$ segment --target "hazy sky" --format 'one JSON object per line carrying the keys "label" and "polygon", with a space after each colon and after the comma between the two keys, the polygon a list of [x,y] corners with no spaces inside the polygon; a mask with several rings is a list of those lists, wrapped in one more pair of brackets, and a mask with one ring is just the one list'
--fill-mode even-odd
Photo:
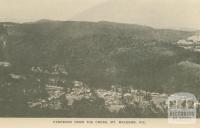
{"label": "hazy sky", "polygon": [[103,2],[107,0],[0,0],[0,21],[7,21],[24,22],[37,20],[41,19],[45,19],[64,20],[68,20],[72,17],[80,13],[85,10]]}
{"label": "hazy sky", "polygon": [[73,20],[96,21],[103,21],[101,20],[109,21],[129,23],[146,25],[154,27],[163,28],[189,28],[200,29],[200,0],[0,0],[0,21],[5,21],[22,22],[33,21],[41,19],[66,20]]}

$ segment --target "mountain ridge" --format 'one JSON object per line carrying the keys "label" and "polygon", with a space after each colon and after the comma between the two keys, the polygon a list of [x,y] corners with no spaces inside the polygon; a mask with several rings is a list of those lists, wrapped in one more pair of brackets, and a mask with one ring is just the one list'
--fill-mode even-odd
{"label": "mountain ridge", "polygon": [[136,24],[128,23],[124,23],[109,21],[103,21],[105,20],[99,21],[86,21],[70,20],[59,20],[45,19],[42,19],[38,20],[30,22],[0,22],[0,24],[9,24],[13,25],[22,24],[29,24],[42,23],[55,22],[59,23],[58,22],[62,23],[63,22],[70,22],[85,23],[104,23],[111,24],[126,25],[133,25],[142,27],[146,27],[159,30],[170,30],[179,31],[192,32],[196,32],[200,31],[200,30],[198,30],[187,28],[173,28],[175,29],[171,28],[158,28],[146,25]]}

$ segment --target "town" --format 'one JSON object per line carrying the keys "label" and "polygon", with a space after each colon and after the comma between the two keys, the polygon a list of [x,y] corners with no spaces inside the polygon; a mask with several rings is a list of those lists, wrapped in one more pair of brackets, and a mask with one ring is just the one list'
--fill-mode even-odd
{"label": "town", "polygon": [[101,89],[91,89],[81,81],[73,81],[73,86],[70,88],[59,87],[59,86],[46,85],[46,89],[48,93],[49,97],[46,99],[40,99],[36,102],[30,102],[29,105],[31,108],[38,107],[43,108],[48,107],[48,108],[56,110],[63,109],[61,103],[62,105],[61,96],[62,98],[63,96],[66,101],[68,106],[72,106],[75,101],[79,101],[85,98],[86,99],[91,99],[91,100],[96,97],[101,98],[105,101],[105,105],[107,109],[111,112],[118,112],[122,109],[127,105],[132,105],[136,103],[140,104],[142,108],[142,106],[147,106],[153,104],[162,111],[164,112],[167,108],[167,101],[168,95],[163,93],[163,94],[158,93],[154,92],[149,92],[142,90],[133,89],[132,87],[128,87],[124,88],[119,86],[112,85],[110,89],[111,90]]}

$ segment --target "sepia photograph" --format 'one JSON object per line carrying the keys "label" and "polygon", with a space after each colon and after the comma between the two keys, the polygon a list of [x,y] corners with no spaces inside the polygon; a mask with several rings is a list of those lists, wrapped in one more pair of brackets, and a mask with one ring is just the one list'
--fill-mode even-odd
{"label": "sepia photograph", "polygon": [[18,118],[39,118],[84,119],[88,118],[95,119],[101,118],[105,119],[165,119],[174,123],[183,123],[196,121],[200,116],[200,20],[200,1],[196,0],[85,0],[0,0],[0,115],[1,119]]}

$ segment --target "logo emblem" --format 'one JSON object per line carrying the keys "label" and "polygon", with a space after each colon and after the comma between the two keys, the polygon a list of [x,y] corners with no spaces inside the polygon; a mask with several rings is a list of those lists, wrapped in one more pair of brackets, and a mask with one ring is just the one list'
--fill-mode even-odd
{"label": "logo emblem", "polygon": [[196,121],[196,106],[197,102],[196,98],[193,94],[189,93],[176,93],[168,97],[168,121],[169,123],[182,124],[188,124],[195,123]]}

